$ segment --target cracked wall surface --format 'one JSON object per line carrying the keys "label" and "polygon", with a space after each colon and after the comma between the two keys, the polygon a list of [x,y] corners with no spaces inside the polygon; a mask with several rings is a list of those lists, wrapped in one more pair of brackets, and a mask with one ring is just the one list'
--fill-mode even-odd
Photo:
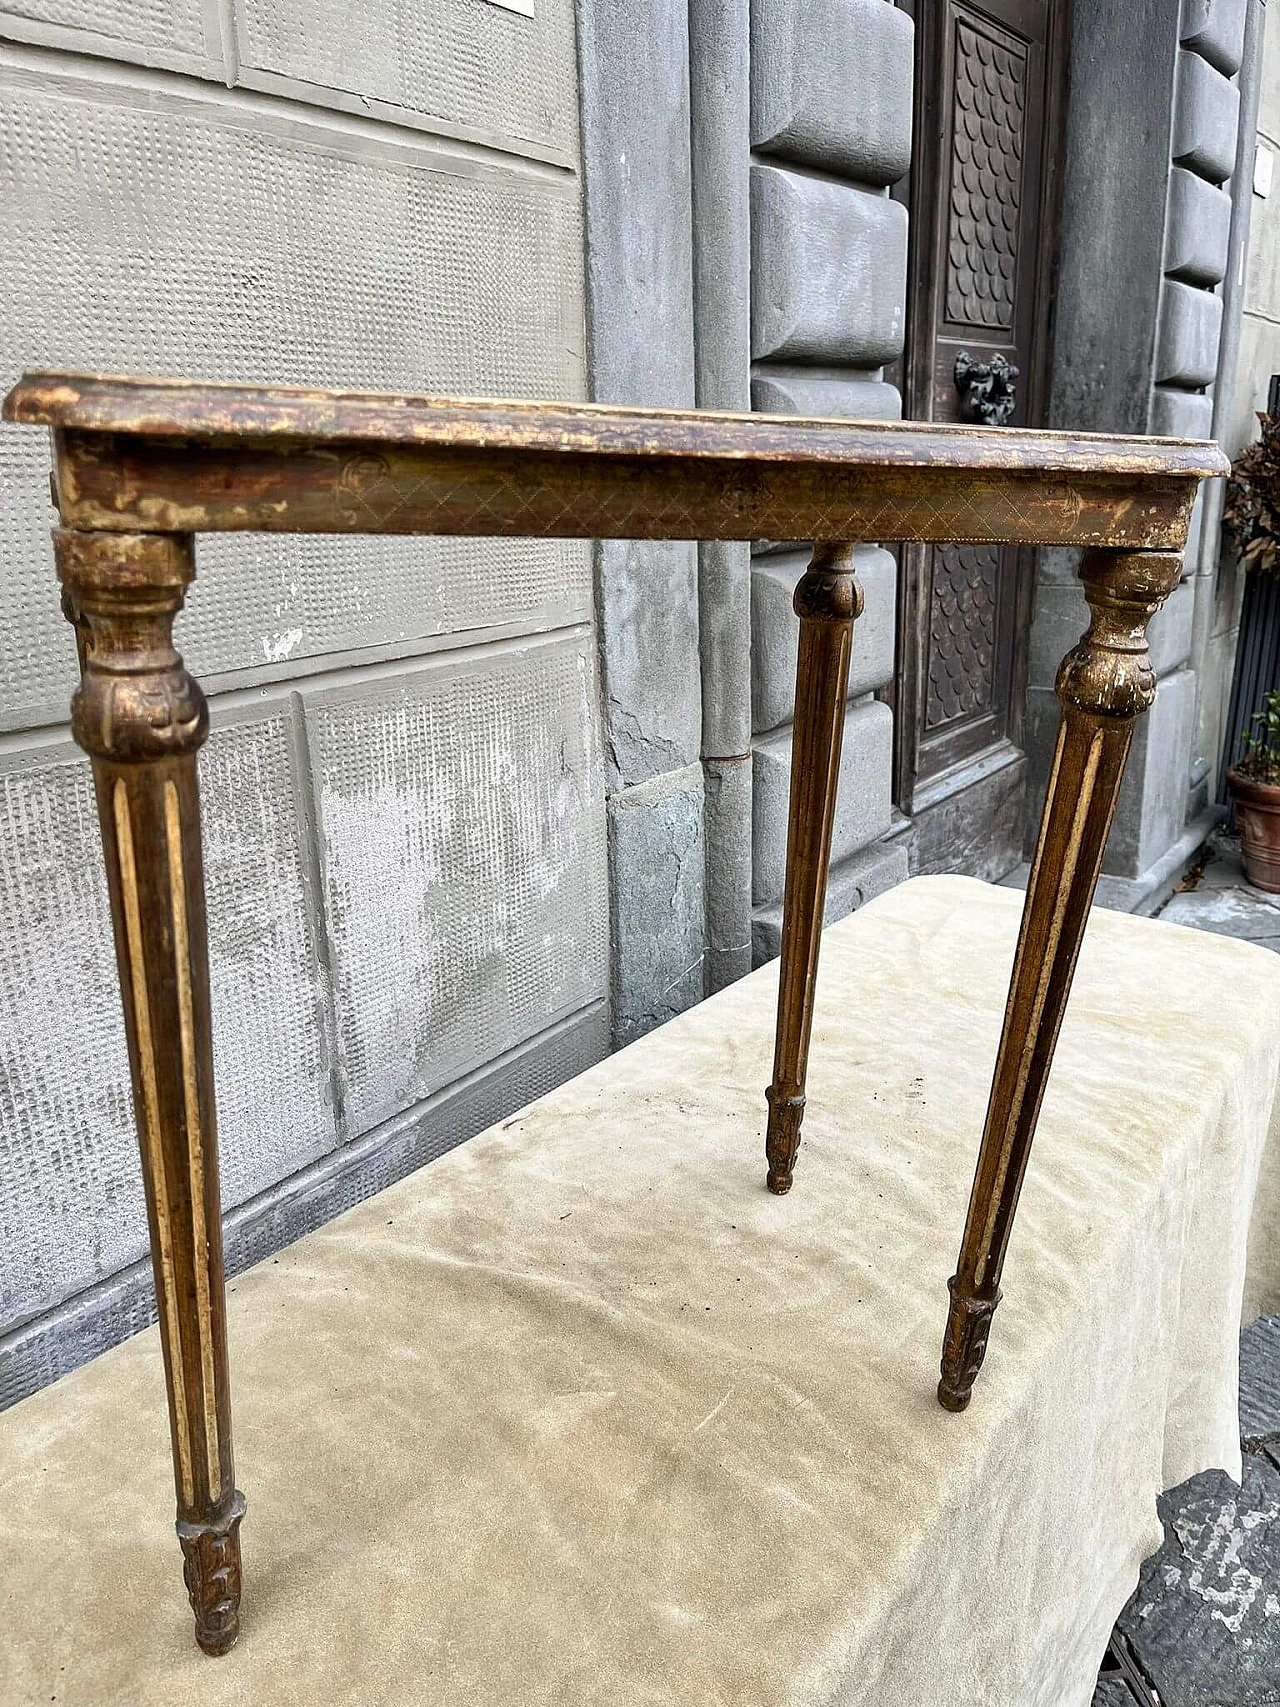
{"label": "cracked wall surface", "polygon": [[[610,859],[613,1035],[623,1045],[703,997],[706,957],[704,794],[701,772],[702,690],[699,649],[698,560],[695,542],[605,541],[596,546]],[[584,0],[578,9],[586,231],[590,387],[598,401],[687,409],[695,404],[687,0]]]}

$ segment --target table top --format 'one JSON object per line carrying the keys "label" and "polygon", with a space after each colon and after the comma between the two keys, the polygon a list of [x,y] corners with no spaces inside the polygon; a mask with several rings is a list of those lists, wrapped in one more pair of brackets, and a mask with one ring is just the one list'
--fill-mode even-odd
{"label": "table top", "polygon": [[869,467],[945,467],[957,471],[1201,478],[1227,474],[1230,465],[1217,445],[1205,441],[899,421],[829,419],[622,407],[587,403],[438,397],[51,372],[28,372],[9,394],[2,408],[5,420],[67,429],[155,438],[297,439],[611,456],[857,465]]}

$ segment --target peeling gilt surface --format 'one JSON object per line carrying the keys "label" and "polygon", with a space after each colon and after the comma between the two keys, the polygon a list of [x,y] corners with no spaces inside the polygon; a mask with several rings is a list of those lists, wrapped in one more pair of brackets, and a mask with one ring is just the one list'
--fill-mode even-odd
{"label": "peeling gilt surface", "polygon": [[174,532],[253,531],[540,538],[874,540],[1089,545],[1119,549],[1182,549],[1198,479],[1228,471],[1220,449],[1209,443],[894,421],[839,421],[557,403],[395,396],[36,373],[23,380],[4,401],[5,419],[53,428],[56,497],[63,526],[77,531]]}
{"label": "peeling gilt surface", "polygon": [[610,405],[449,398],[268,387],[108,376],[29,373],[5,400],[4,417],[15,422],[150,436],[347,439],[492,448],[789,461],[825,461],[1059,472],[1084,471],[1200,477],[1227,473],[1227,462],[1216,445],[1194,441],[889,421],[834,421],[760,415],[630,408]]}

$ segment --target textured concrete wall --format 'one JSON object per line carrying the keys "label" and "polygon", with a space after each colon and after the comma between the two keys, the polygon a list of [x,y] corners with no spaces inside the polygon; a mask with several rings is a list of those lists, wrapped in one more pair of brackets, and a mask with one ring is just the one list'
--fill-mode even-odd
{"label": "textured concrete wall", "polygon": [[[1075,8],[1050,424],[1090,429],[1208,437],[1212,432],[1232,210],[1230,178],[1236,161],[1246,0],[1085,1]],[[1153,656],[1161,682],[1155,707],[1137,735],[1104,864],[1110,900],[1140,907],[1148,902],[1203,833],[1204,763],[1197,752],[1197,657],[1193,643],[1201,516],[1198,504],[1183,585],[1153,626]],[[1041,552],[1030,655],[1026,735],[1036,793],[1043,791],[1058,717],[1053,681],[1059,659],[1088,620],[1072,553]]]}
{"label": "textured concrete wall", "polygon": [[244,89],[270,92],[295,101],[491,146],[511,154],[576,167],[578,110],[573,48],[573,0],[384,0],[381,5],[355,6],[342,0],[10,0],[0,7],[0,32],[5,40],[38,44],[140,65],[170,69]]}
{"label": "textured concrete wall", "polygon": [[[752,257],[752,401],[757,410],[813,415],[897,417],[901,398],[883,379],[882,366],[901,354],[905,313],[907,217],[887,191],[910,164],[914,38],[909,16],[882,0],[754,0],[751,17]],[[894,666],[895,563],[890,554],[867,547],[860,556],[867,608],[855,634],[827,917],[836,918],[908,874],[903,836],[891,832],[892,714],[871,696],[891,682]],[[778,953],[798,624],[789,601],[807,556],[780,545],[759,548],[752,572],[753,830],[753,952],[757,963]]]}
{"label": "textured concrete wall", "polygon": [[[179,643],[212,694],[213,735],[202,760],[223,1178],[232,1266],[254,1258],[597,1058],[608,1045],[605,772],[634,775],[665,730],[638,718],[601,743],[592,564],[587,548],[557,543],[226,538],[204,541]],[[574,24],[570,0],[538,0],[535,18],[480,0],[361,7],[300,0],[237,0],[230,5],[43,2],[0,13],[0,251],[5,259],[0,338],[10,370],[40,365],[377,387],[578,397],[585,393],[583,255]],[[0,1395],[11,1397],[138,1325],[151,1309],[141,1188],[88,768],[66,737],[75,646],[60,616],[48,540],[47,450],[39,434],[7,428],[0,437]],[[688,737],[673,719],[679,763]]]}

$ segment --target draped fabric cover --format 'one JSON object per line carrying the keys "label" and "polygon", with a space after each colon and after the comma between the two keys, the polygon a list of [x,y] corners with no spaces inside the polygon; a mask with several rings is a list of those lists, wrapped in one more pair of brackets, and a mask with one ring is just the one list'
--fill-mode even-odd
{"label": "draped fabric cover", "polygon": [[984,1369],[967,1414],[945,1415],[933,1399],[946,1294],[964,1217],[1013,950],[1021,897],[965,879],[927,877],[893,890],[826,934],[803,1147],[791,1196],[766,1195],[761,1152],[777,969],[762,970],[231,1283],[230,1327],[240,1481],[246,1492],[244,1634],[229,1658],[210,1662],[193,1649],[163,1521],[169,1472],[159,1348],[153,1329],[0,1417],[1,1555],[8,1701],[193,1706],[712,1707],[1087,1707],[1107,1633],[1160,1536],[1155,1494],[1208,1465],[1239,1475],[1235,1379],[1240,1312],[1280,1309],[1280,1142],[1263,1158],[1280,1064],[1280,959],[1251,945],[1101,911],[1093,914],[1051,1079]]}

